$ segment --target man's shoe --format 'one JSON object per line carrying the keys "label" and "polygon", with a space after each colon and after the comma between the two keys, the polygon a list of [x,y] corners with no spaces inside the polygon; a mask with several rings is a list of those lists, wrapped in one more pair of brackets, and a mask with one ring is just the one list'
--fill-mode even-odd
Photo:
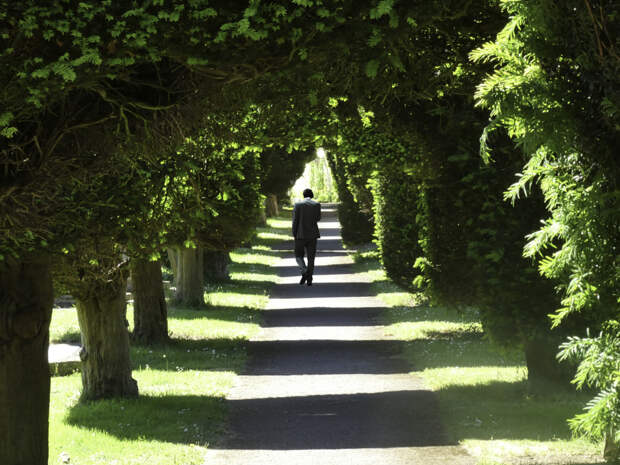
{"label": "man's shoe", "polygon": [[307,277],[306,274],[302,274],[299,284],[302,285],[306,282]]}
{"label": "man's shoe", "polygon": [[307,284],[308,286],[312,286],[312,280],[313,280],[312,276],[309,276],[305,279],[307,280]]}

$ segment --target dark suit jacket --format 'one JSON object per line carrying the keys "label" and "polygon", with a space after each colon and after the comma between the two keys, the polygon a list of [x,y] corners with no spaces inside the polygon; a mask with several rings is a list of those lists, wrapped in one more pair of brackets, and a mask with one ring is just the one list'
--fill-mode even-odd
{"label": "dark suit jacket", "polygon": [[292,227],[292,232],[295,239],[310,239],[319,238],[320,235],[317,223],[321,218],[321,204],[309,198],[307,198],[302,201],[295,203],[293,212]]}

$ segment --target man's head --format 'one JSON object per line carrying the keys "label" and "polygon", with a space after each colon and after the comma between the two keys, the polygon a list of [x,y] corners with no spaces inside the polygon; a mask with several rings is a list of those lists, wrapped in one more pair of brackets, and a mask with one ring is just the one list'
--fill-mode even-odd
{"label": "man's head", "polygon": [[310,189],[308,188],[304,190],[303,193],[304,198],[313,198],[313,191]]}

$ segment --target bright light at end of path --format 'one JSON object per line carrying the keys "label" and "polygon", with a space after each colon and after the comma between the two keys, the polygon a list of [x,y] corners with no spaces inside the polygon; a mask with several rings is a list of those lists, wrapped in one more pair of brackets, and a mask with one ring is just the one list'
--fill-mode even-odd
{"label": "bright light at end of path", "polygon": [[317,151],[317,157],[320,158],[325,158],[326,155],[324,149],[322,148],[318,148]]}

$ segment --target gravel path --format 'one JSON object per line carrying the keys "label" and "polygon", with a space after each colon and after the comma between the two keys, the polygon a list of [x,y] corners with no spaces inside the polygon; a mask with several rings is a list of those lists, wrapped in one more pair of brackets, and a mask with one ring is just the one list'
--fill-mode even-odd
{"label": "gravel path", "polygon": [[[209,449],[205,464],[214,465],[268,465],[423,464],[469,465],[475,462],[462,449],[448,440],[440,424],[435,396],[418,377],[409,374],[412,369],[400,356],[401,343],[385,339],[378,318],[385,305],[374,296],[369,283],[353,270],[352,261],[342,247],[335,210],[324,209],[313,287],[301,286],[292,254],[278,264],[279,283],[274,287],[270,301],[264,313],[264,324],[261,334],[249,344],[250,362],[227,399],[231,414],[228,434],[220,443]],[[292,250],[292,242],[285,247]]]}

